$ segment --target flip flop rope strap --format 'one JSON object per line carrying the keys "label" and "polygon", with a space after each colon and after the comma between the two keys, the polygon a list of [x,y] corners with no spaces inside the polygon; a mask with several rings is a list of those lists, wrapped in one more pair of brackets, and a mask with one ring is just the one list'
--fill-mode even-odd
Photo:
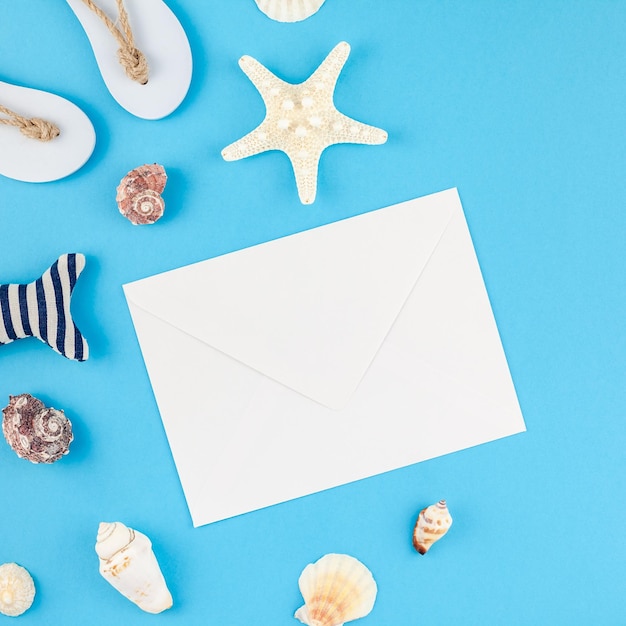
{"label": "flip flop rope strap", "polygon": [[26,118],[5,107],[0,104],[0,114],[6,115],[8,118],[0,118],[0,124],[13,126],[19,128],[20,132],[29,138],[36,139],[45,142],[52,140],[60,134],[60,132],[57,126],[45,120],[38,118]]}
{"label": "flip flop rope strap", "polygon": [[119,44],[118,57],[120,62],[129,78],[144,85],[148,82],[149,70],[147,61],[143,53],[135,47],[133,34],[123,0],[117,0],[118,14],[117,26],[106,13],[91,0],[83,0],[83,3],[99,17],[104,22],[108,29],[115,38]]}

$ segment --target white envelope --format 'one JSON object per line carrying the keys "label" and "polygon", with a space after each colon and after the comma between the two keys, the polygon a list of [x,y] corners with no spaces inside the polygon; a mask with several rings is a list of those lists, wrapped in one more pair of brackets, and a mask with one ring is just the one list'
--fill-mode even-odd
{"label": "white envelope", "polygon": [[194,524],[200,526],[526,430],[457,191],[451,189],[224,255],[125,285],[125,295]]}

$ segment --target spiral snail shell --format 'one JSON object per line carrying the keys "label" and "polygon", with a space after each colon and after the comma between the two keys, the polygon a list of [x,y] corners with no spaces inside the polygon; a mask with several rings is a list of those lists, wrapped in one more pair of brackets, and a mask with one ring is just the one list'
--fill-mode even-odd
{"label": "spiral snail shell", "polygon": [[117,189],[116,201],[121,214],[135,225],[152,224],[163,216],[165,204],[161,195],[167,182],[167,177],[164,167],[158,164],[147,164],[131,170],[121,181]]}
{"label": "spiral snail shell", "polygon": [[29,394],[23,394],[16,396],[10,396],[9,405],[3,409],[2,429],[5,439],[18,456],[34,463],[53,463],[69,453],[69,446],[73,439],[72,425],[62,410],[46,407],[43,402]]}

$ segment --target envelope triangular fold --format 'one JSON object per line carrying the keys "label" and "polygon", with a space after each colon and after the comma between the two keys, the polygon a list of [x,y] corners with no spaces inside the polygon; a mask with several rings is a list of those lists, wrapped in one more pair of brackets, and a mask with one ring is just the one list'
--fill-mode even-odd
{"label": "envelope triangular fold", "polygon": [[419,200],[396,205],[384,211],[376,211],[228,254],[149,278],[126,286],[126,294],[133,303],[228,355],[292,389],[329,407],[337,409],[346,405],[385,338],[442,235],[452,213],[443,194],[426,202]]}

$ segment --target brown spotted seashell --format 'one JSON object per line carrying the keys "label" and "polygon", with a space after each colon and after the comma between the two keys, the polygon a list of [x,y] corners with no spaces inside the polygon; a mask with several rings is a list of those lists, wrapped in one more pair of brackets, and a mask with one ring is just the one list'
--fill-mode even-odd
{"label": "brown spotted seashell", "polygon": [[452,523],[452,519],[448,510],[445,499],[437,503],[424,508],[419,514],[413,533],[413,544],[416,550],[422,555],[426,553],[434,543],[443,537],[449,529]]}
{"label": "brown spotted seashell", "polygon": [[120,212],[135,225],[153,224],[163,215],[165,204],[161,196],[167,181],[167,177],[164,167],[158,164],[144,165],[130,171],[121,181],[117,189],[116,199]]}
{"label": "brown spotted seashell", "polygon": [[61,409],[47,408],[40,400],[28,394],[23,394],[16,396],[10,396],[10,403],[3,411],[2,431],[6,440],[19,457],[26,459],[34,463],[53,463],[69,452],[69,446],[73,439],[72,424]]}

